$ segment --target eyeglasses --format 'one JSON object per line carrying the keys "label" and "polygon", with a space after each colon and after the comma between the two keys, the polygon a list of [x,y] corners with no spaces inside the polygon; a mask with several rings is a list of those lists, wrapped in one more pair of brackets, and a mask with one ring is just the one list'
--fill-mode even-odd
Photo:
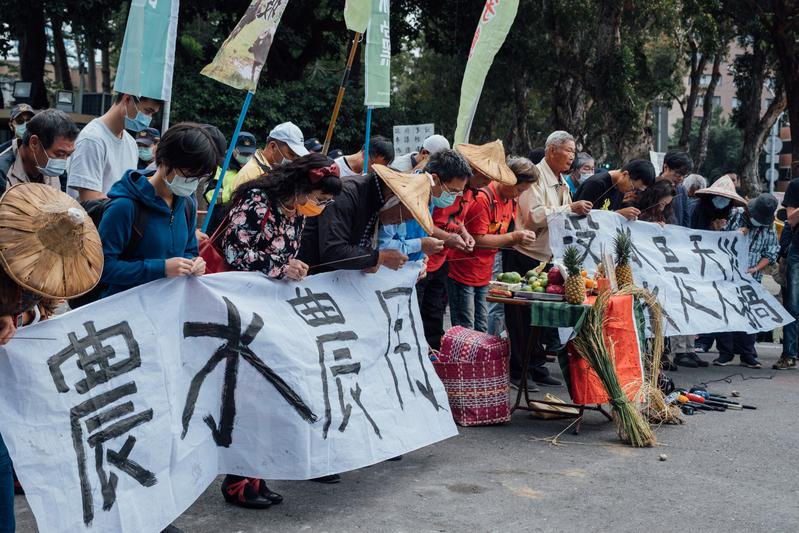
{"label": "eyeglasses", "polygon": [[441,185],[442,189],[446,192],[450,193],[454,193],[457,196],[461,196],[463,195],[463,191],[454,191],[450,190],[442,181]]}
{"label": "eyeglasses", "polygon": [[334,203],[334,199],[329,199],[325,200],[313,200],[314,204],[317,206],[322,207],[326,207]]}
{"label": "eyeglasses", "polygon": [[180,176],[189,181],[202,181],[209,180],[213,174],[209,173],[199,176],[186,176],[181,170],[177,172],[181,175]]}

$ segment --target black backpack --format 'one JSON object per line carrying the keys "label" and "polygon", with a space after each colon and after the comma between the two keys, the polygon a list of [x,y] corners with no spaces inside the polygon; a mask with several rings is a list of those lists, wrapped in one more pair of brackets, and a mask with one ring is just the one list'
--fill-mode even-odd
{"label": "black backpack", "polygon": [[[119,258],[126,259],[132,257],[133,253],[143,239],[148,220],[148,210],[142,207],[139,201],[134,201],[134,219],[130,239]],[[98,229],[103,216],[109,206],[113,200],[108,198],[90,200],[79,202]],[[76,309],[98,300],[109,285],[99,282],[92,290],[81,296],[69,300],[70,309]],[[187,225],[191,226],[192,204],[188,199],[184,202]]]}

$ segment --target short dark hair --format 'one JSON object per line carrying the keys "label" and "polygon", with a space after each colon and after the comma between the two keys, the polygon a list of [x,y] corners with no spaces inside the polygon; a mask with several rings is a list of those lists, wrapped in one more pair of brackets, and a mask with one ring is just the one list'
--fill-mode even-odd
{"label": "short dark hair", "polygon": [[375,136],[370,139],[369,146],[369,155],[370,159],[377,157],[385,158],[386,164],[390,164],[395,159],[395,150],[392,142],[387,138],[380,136]]}
{"label": "short dark hair", "polygon": [[215,173],[218,161],[217,145],[213,137],[203,125],[191,122],[185,122],[171,126],[162,137],[156,152],[156,165],[165,166],[172,170],[180,169],[188,172],[193,176],[203,176]]}
{"label": "short dark hair", "polygon": [[[156,103],[160,106],[163,106],[163,101],[155,98],[146,97],[144,96],[138,97],[134,95],[130,94],[131,97],[140,101],[146,100],[151,101]],[[114,102],[116,104],[120,103],[124,97],[127,93],[120,92],[115,95]]]}
{"label": "short dark hair", "polygon": [[651,162],[643,159],[638,159],[628,162],[621,170],[628,172],[631,180],[637,180],[642,182],[648,187],[652,186],[655,182],[656,179],[654,167]]}
{"label": "short dark hair", "polygon": [[668,151],[664,157],[664,165],[667,165],[669,169],[676,172],[682,176],[686,176],[692,172],[693,168],[693,162],[689,154],[682,151]]}
{"label": "short dark hair", "polygon": [[432,174],[436,174],[441,182],[448,183],[456,179],[467,179],[471,177],[472,173],[471,168],[462,155],[455,150],[451,149],[447,149],[431,155],[425,167],[425,172]]}
{"label": "short dark hair", "polygon": [[55,109],[47,109],[35,115],[27,124],[27,129],[23,137],[22,142],[27,147],[32,135],[36,135],[45,149],[49,149],[53,144],[57,138],[62,138],[72,141],[76,139],[79,133],[79,129],[75,123],[65,112]]}
{"label": "short dark hair", "polygon": [[545,147],[536,147],[531,150],[528,157],[533,163],[537,165],[543,159],[545,155],[546,149]]}
{"label": "short dark hair", "polygon": [[202,127],[209,133],[213,140],[218,155],[217,162],[217,166],[221,166],[223,164],[227,149],[227,141],[225,137],[219,129],[219,128],[211,124],[203,124]]}

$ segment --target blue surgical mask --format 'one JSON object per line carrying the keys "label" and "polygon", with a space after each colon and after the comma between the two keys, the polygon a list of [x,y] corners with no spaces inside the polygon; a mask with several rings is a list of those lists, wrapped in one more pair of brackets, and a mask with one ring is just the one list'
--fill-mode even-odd
{"label": "blue surgical mask", "polygon": [[581,182],[589,178],[594,174],[589,172],[590,173],[580,173],[580,180]]}
{"label": "blue surgical mask", "polygon": [[239,165],[243,166],[247,164],[250,160],[252,157],[251,155],[247,155],[237,154],[236,156],[235,154],[235,159]]}
{"label": "blue surgical mask", "polygon": [[763,224],[762,224],[753,218],[750,218],[750,222],[753,227],[763,227],[767,225]]}
{"label": "blue surgical mask", "polygon": [[459,194],[449,191],[442,191],[441,195],[437,197],[435,196],[432,197],[432,201],[435,207],[442,208],[446,208],[452,206],[455,202]]}
{"label": "blue surgical mask", "polygon": [[143,161],[148,162],[152,161],[153,157],[153,151],[151,147],[139,147],[138,150],[139,159]]}
{"label": "blue surgical mask", "polygon": [[27,128],[27,124],[28,123],[24,122],[21,124],[14,124],[14,132],[16,137],[20,139],[22,139],[22,138],[26,132]]}
{"label": "blue surgical mask", "polygon": [[277,146],[277,150],[281,157],[281,161],[277,162],[275,166],[282,166],[291,163],[292,161],[285,156],[279,146]]}
{"label": "blue surgical mask", "polygon": [[174,195],[184,197],[190,197],[196,190],[200,180],[195,178],[187,178],[176,174],[173,178],[171,182],[166,181],[167,186]]}
{"label": "blue surgical mask", "polygon": [[713,205],[718,209],[724,209],[730,204],[731,200],[727,198],[718,196],[713,196],[712,201]]}
{"label": "blue surgical mask", "polygon": [[62,175],[66,171],[67,165],[67,159],[58,159],[49,157],[45,150],[45,156],[49,159],[44,167],[39,166],[38,160],[35,149],[33,151],[34,157],[36,164],[36,169],[45,176],[52,177],[57,177]]}
{"label": "blue surgical mask", "polygon": [[141,131],[149,127],[152,117],[140,111],[136,105],[136,100],[134,100],[134,107],[137,111],[136,117],[132,119],[127,116],[127,107],[125,111],[125,128],[132,131],[137,132]]}

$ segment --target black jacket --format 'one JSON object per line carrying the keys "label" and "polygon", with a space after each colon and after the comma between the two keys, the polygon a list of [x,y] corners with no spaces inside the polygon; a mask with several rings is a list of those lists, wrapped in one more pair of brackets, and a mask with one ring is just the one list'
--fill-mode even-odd
{"label": "black jacket", "polygon": [[[359,246],[370,221],[383,205],[381,194],[386,186],[378,181],[374,174],[366,176],[349,177],[342,180],[342,191],[331,205],[327,206],[320,216],[307,218],[298,258],[311,267],[322,264],[327,266],[313,269],[312,274],[335,270],[359,270],[373,267],[377,264],[379,252],[370,246],[366,247]],[[326,265],[334,260],[334,264]]]}

